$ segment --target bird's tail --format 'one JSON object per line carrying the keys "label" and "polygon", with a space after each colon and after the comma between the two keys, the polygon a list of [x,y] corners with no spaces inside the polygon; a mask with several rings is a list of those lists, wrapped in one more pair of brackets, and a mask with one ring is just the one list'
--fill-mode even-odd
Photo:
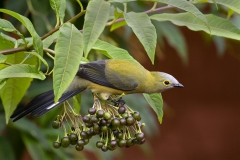
{"label": "bird's tail", "polygon": [[11,117],[12,118],[14,118],[13,122],[14,122],[29,114],[33,116],[35,116],[39,117],[46,113],[52,109],[59,105],[68,99],[81,92],[86,89],[84,88],[76,90],[67,92],[63,94],[57,103],[54,103],[54,95],[53,90],[48,91],[41,94],[35,97],[31,102],[27,104],[27,106],[20,109],[15,112]]}

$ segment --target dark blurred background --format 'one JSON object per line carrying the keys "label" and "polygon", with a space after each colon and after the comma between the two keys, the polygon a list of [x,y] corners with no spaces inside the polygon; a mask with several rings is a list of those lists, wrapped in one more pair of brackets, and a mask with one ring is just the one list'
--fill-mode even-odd
{"label": "dark blurred background", "polygon": [[[147,143],[139,147],[133,147],[126,149],[119,149],[113,152],[103,153],[93,147],[95,142],[82,152],[76,152],[74,148],[57,150],[51,149],[51,144],[56,138],[57,132],[51,128],[51,123],[55,118],[57,111],[50,113],[40,118],[28,118],[13,124],[5,125],[3,110],[0,106],[0,117],[1,121],[0,126],[0,137],[5,143],[0,143],[0,157],[6,153],[13,155],[11,159],[19,159],[23,160],[40,159],[110,159],[118,160],[122,159],[155,160],[199,160],[239,160],[240,158],[240,85],[240,42],[227,39],[220,39],[221,43],[214,38],[202,32],[193,32],[184,27],[176,27],[179,31],[178,35],[168,35],[174,37],[179,38],[179,32],[183,38],[179,43],[186,45],[186,51],[181,51],[188,54],[184,55],[180,54],[177,45],[173,45],[167,34],[163,36],[159,34],[156,52],[156,58],[155,65],[151,65],[149,58],[147,57],[143,47],[135,36],[127,26],[110,33],[106,27],[106,29],[101,39],[115,43],[119,46],[128,50],[131,55],[143,65],[146,69],[166,72],[174,76],[184,85],[184,89],[174,89],[163,93],[164,107],[164,117],[161,126],[157,121],[157,117],[139,94],[134,97],[126,97],[127,101],[134,106],[141,114],[146,125],[144,131],[147,135]],[[49,5],[47,0],[40,1],[36,0],[21,0],[17,1],[13,0],[0,1],[3,8],[8,8],[28,17],[32,20],[40,36],[44,35],[49,29],[55,25],[55,17]],[[23,106],[34,96],[44,91],[52,88],[51,78],[49,77],[45,82],[35,81],[33,83],[19,107]],[[66,19],[68,19],[80,10],[75,1],[67,1],[68,7],[66,13]],[[224,9],[216,11],[214,5],[205,5],[200,7],[204,12],[208,13],[227,14]],[[135,10],[145,10],[149,8],[148,3],[130,3],[129,8]],[[85,110],[92,105],[92,98],[87,95],[90,93],[84,92],[82,105]],[[34,10],[45,14],[49,22],[46,23],[28,7],[32,5]],[[9,17],[3,15],[25,34],[28,34],[17,21]],[[98,53],[93,53],[89,56],[91,60],[102,58]],[[83,18],[80,18],[75,24],[81,30]],[[50,148],[43,145],[43,139],[49,142]],[[164,31],[163,28],[155,27],[159,32]],[[44,153],[48,157],[39,157]],[[235,19],[240,15],[234,17],[236,22],[240,22]],[[85,6],[87,1],[82,1]],[[50,66],[53,62],[49,60]],[[3,153],[4,149],[8,149]]]}

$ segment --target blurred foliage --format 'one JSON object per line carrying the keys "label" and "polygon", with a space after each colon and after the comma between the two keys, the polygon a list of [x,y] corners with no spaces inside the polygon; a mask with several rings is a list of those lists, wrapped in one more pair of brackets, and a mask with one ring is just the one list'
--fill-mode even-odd
{"label": "blurred foliage", "polygon": [[[52,142],[56,140],[59,133],[51,127],[51,122],[55,119],[60,107],[52,111],[40,118],[32,118],[30,117],[24,118],[16,123],[11,122],[6,126],[3,107],[1,102],[0,111],[0,160],[9,160],[22,159],[29,156],[34,160],[43,159],[56,159],[61,160],[70,159],[87,159],[85,152],[78,152],[71,148],[61,148],[57,150],[52,147]],[[55,26],[56,22],[55,14],[51,8],[48,0],[6,0],[0,2],[2,7],[16,12],[27,17],[32,21],[37,32],[41,37]],[[169,22],[162,22],[160,23],[155,21],[153,23],[157,29],[158,43],[162,49],[166,43],[167,43],[173,47],[177,52],[183,63],[187,64],[188,62],[187,44],[181,29]],[[142,121],[146,123],[144,130],[148,137],[154,137],[154,134],[159,134],[159,129],[156,128],[157,122],[152,112],[143,98],[142,95],[129,95],[124,97],[128,105],[132,107],[133,110],[137,110],[141,113]],[[132,35],[132,30],[125,26],[123,35],[120,35],[119,30],[112,32],[105,30],[101,38],[108,42],[109,42],[127,50],[129,48],[128,39]],[[239,27],[240,27],[240,20],[239,15],[231,13],[228,8],[218,5],[218,10],[214,4],[205,3],[196,5],[202,12],[214,14],[226,18],[227,17]],[[52,89],[52,80],[49,76],[46,81],[34,80],[18,107],[22,107],[36,95],[45,91]],[[118,156],[122,156],[120,150],[104,153],[97,149],[96,151],[94,139],[89,144],[86,149],[94,154],[99,159],[108,160],[112,159],[113,155]],[[211,36],[204,34],[210,44],[211,40],[216,46],[218,55],[221,56],[224,54],[227,47],[226,39],[221,37]],[[77,14],[80,9],[78,3],[74,0],[66,0],[66,4],[65,21]],[[138,2],[129,2],[126,10],[133,10],[136,12],[142,12],[147,10],[152,7],[152,3],[148,2]],[[82,95],[82,113],[86,113],[87,109],[91,107],[93,103],[92,96],[89,91],[84,91]],[[9,16],[3,15],[1,12],[1,18],[3,17],[9,20],[25,37],[29,35],[25,27],[17,20]],[[107,58],[101,54],[90,52],[89,60],[95,60]],[[83,25],[83,17],[81,17],[75,22],[75,26],[79,29],[82,29]],[[53,67],[53,63],[48,56],[44,56],[51,69]],[[124,11],[124,6],[119,3],[112,4],[120,9]],[[164,11],[167,13],[173,13],[180,10],[175,8]],[[86,8],[88,0],[82,0],[83,7]],[[46,66],[42,65],[42,71],[46,72]],[[111,15],[113,18],[113,10]]]}

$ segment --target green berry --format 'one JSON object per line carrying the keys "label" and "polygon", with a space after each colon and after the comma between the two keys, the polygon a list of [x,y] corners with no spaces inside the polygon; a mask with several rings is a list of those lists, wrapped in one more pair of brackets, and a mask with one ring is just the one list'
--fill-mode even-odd
{"label": "green berry", "polygon": [[61,140],[61,146],[65,148],[69,146],[70,145],[70,141],[69,137],[63,137]]}
{"label": "green berry", "polygon": [[116,118],[111,121],[111,126],[114,128],[118,128],[120,125],[120,120]]}
{"label": "green berry", "polygon": [[126,145],[126,140],[124,139],[122,139],[118,141],[118,146],[121,147],[125,147]]}
{"label": "green berry", "polygon": [[127,118],[128,116],[129,115],[125,112],[126,113],[120,115],[124,118]]}
{"label": "green berry", "polygon": [[100,129],[99,125],[98,124],[94,124],[93,129],[94,133],[97,134],[99,133]]}
{"label": "green berry", "polygon": [[127,138],[126,146],[130,146],[129,147],[134,145],[133,138],[129,138],[128,140]]}
{"label": "green berry", "polygon": [[111,113],[107,112],[105,112],[103,116],[104,119],[106,120],[110,120],[111,118]]}
{"label": "green berry", "polygon": [[53,147],[57,149],[61,147],[61,143],[59,142],[53,142]]}
{"label": "green berry", "polygon": [[79,147],[83,147],[85,144],[85,143],[83,139],[79,139],[81,140],[78,140],[77,144]]}
{"label": "green berry", "polygon": [[77,151],[81,151],[85,148],[82,146],[76,145],[75,148]]}
{"label": "green berry", "polygon": [[72,141],[74,140],[70,140],[70,144],[72,145],[76,145],[78,141],[76,140]]}
{"label": "green berry", "polygon": [[126,118],[126,125],[129,126],[133,125],[135,123],[135,119],[131,116],[130,116]]}
{"label": "green berry", "polygon": [[69,138],[71,141],[75,141],[79,139],[78,138],[77,134],[73,133],[72,132],[69,136]]}
{"label": "green berry", "polygon": [[117,139],[123,139],[123,133],[121,132],[120,131],[117,135]]}
{"label": "green berry", "polygon": [[134,114],[132,115],[135,120],[140,121],[141,119],[140,113],[138,112],[134,112]]}
{"label": "green berry", "polygon": [[140,132],[142,133],[137,133],[135,136],[138,141],[140,141],[145,138],[144,133]]}
{"label": "green berry", "polygon": [[84,139],[84,143],[85,145],[89,143],[89,139]]}
{"label": "green berry", "polygon": [[108,127],[106,126],[101,126],[100,130],[102,131],[100,132],[107,132],[108,131]]}
{"label": "green berry", "polygon": [[96,116],[92,115],[90,118],[92,123],[97,123],[99,120]]}
{"label": "green berry", "polygon": [[52,126],[54,129],[58,129],[60,126],[60,122],[56,121],[54,121],[52,122]]}
{"label": "green berry", "polygon": [[103,118],[104,112],[103,110],[98,110],[96,113],[96,117],[99,118]]}
{"label": "green berry", "polygon": [[101,147],[105,144],[103,142],[99,141],[96,143],[96,147],[99,148],[103,148]]}

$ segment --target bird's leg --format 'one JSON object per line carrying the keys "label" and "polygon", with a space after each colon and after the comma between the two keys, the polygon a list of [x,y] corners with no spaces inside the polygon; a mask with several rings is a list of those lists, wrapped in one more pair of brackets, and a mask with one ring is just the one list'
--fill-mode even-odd
{"label": "bird's leg", "polygon": [[116,95],[116,98],[107,99],[115,104],[113,105],[115,106],[121,106],[125,105],[125,101],[121,98],[126,94],[122,93],[121,95],[117,97]]}

